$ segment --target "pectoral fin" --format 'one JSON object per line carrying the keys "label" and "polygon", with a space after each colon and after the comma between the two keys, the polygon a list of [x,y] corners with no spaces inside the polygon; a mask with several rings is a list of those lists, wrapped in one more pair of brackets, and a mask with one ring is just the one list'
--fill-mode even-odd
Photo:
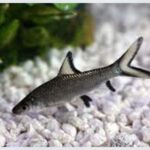
{"label": "pectoral fin", "polygon": [[112,85],[109,79],[106,83],[106,86],[113,92],[117,91],[116,90]]}
{"label": "pectoral fin", "polygon": [[90,107],[90,103],[92,100],[89,96],[85,95],[82,95],[80,98],[82,99],[86,107]]}

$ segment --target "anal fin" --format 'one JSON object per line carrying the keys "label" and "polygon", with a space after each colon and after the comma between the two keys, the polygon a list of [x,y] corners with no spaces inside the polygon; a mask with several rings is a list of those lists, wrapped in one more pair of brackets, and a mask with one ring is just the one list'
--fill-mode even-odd
{"label": "anal fin", "polygon": [[90,107],[90,103],[92,100],[89,96],[85,95],[83,95],[79,97],[83,100],[83,101],[86,107]]}
{"label": "anal fin", "polygon": [[116,90],[112,85],[109,79],[106,83],[106,86],[113,92],[117,91]]}

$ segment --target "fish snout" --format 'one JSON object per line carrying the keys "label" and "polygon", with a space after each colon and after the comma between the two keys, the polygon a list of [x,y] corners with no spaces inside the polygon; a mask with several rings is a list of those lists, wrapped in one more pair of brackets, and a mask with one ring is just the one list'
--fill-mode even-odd
{"label": "fish snout", "polygon": [[18,115],[21,113],[17,107],[15,107],[17,106],[13,107],[12,112],[13,114]]}
{"label": "fish snout", "polygon": [[12,110],[12,113],[16,115],[19,115],[27,111],[28,111],[29,108],[27,104],[21,103],[17,104]]}

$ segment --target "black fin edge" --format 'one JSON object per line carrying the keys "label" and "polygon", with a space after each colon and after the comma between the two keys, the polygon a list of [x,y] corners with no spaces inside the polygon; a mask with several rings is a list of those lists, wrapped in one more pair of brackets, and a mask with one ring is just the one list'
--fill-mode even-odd
{"label": "black fin edge", "polygon": [[86,95],[83,95],[79,97],[83,100],[83,104],[84,103],[86,107],[90,107],[90,102],[92,101],[92,97],[91,99],[90,97]]}
{"label": "black fin edge", "polygon": [[106,86],[113,92],[117,91],[116,90],[112,85],[109,79],[106,83]]}

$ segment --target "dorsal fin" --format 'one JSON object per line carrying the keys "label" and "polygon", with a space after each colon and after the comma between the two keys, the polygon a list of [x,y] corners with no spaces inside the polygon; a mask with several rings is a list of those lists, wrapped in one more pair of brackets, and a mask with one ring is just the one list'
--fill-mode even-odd
{"label": "dorsal fin", "polygon": [[66,55],[66,56],[59,71],[58,76],[64,74],[70,74],[79,73],[80,71],[76,69],[73,63],[72,53],[69,51]]}
{"label": "dorsal fin", "polygon": [[[68,74],[81,73],[81,71],[79,71],[79,70],[75,68],[73,61],[72,53],[69,51],[66,55],[66,56],[59,71],[58,76],[64,74]],[[90,107],[90,101],[92,101],[92,100],[89,96],[85,95],[83,95],[79,97],[83,100],[83,101],[86,106],[89,107]]]}

